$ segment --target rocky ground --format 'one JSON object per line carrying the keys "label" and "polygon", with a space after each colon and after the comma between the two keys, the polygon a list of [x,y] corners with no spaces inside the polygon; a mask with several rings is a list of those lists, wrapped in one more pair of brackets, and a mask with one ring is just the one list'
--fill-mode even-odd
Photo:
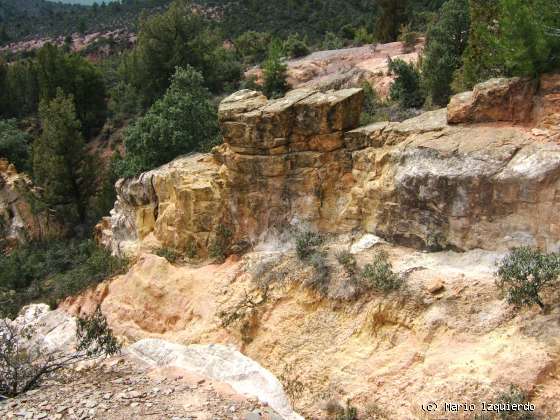
{"label": "rocky ground", "polygon": [[[388,71],[389,59],[402,59],[408,62],[417,63],[425,41],[419,38],[417,45],[408,49],[400,41],[386,44],[373,44],[360,47],[315,52],[305,57],[288,61],[288,82],[292,88],[335,89],[354,87],[360,87],[365,81],[374,87],[380,97],[388,96],[390,86],[395,79]],[[247,71],[247,76],[252,76],[258,79],[262,78],[262,71],[258,66]]]}
{"label": "rocky ground", "polygon": [[[342,404],[349,398],[364,419],[373,408],[390,419],[442,418],[443,411],[429,417],[420,407],[431,400],[439,403],[463,399],[480,407],[481,401],[493,401],[513,384],[528,392],[539,413],[549,416],[560,411],[556,395],[560,387],[558,364],[560,306],[552,304],[551,313],[543,314],[535,307],[516,312],[504,301],[495,284],[496,263],[504,254],[485,251],[425,253],[376,241],[371,236],[351,238],[342,236],[330,239],[324,248],[330,273],[326,297],[322,297],[306,286],[314,271],[296,258],[293,251],[258,251],[247,254],[242,260],[231,259],[221,266],[170,265],[165,259],[152,255],[143,255],[129,273],[99,287],[96,291],[68,302],[65,306],[68,311],[86,311],[99,303],[119,335],[126,336],[132,342],[144,337],[157,337],[177,343],[229,343],[267,368],[281,381],[297,412],[307,418],[326,418],[324,409],[331,399]],[[378,250],[386,250],[395,271],[406,277],[406,289],[388,294],[365,293],[352,297],[352,283],[335,259],[336,252],[350,248],[361,270]],[[545,297],[548,303],[557,302],[558,293],[553,291]],[[263,282],[269,284],[266,300],[261,295]],[[452,418],[470,418],[460,412]]]}
{"label": "rocky ground", "polygon": [[121,357],[108,360],[100,365],[75,370],[69,369],[48,380],[40,389],[30,391],[23,395],[0,403],[0,419],[109,419],[114,420],[127,419],[166,419],[177,420],[198,419],[281,420],[274,412],[254,399],[244,397],[236,393],[227,385],[178,369],[152,369],[126,358]]}

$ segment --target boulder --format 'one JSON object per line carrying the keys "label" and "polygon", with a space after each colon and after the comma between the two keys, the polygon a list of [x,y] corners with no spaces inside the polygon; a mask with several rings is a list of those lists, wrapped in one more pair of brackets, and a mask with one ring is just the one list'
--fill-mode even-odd
{"label": "boulder", "polygon": [[449,124],[494,122],[503,121],[517,123],[522,123],[530,121],[532,117],[536,88],[534,80],[521,78],[496,78],[477,85],[472,92],[465,92],[452,97],[448,106],[447,116]]}
{"label": "boulder", "polygon": [[230,347],[215,344],[207,345],[193,345],[185,346],[157,339],[143,339],[128,347],[127,352],[152,366],[163,367],[173,366],[229,384],[237,392],[243,395],[256,397],[262,402],[268,404],[286,420],[297,420],[304,419],[293,411],[281,384],[275,376],[256,362]]}

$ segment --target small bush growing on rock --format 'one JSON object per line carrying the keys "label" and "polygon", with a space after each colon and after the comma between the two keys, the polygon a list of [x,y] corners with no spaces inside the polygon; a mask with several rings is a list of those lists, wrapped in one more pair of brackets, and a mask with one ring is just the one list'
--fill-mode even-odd
{"label": "small bush growing on rock", "polygon": [[305,390],[305,386],[300,379],[300,371],[292,364],[288,364],[284,366],[283,371],[278,378],[282,384],[286,393],[292,402],[300,400],[304,390]]}
{"label": "small bush growing on rock", "polygon": [[342,265],[346,273],[350,276],[354,276],[357,271],[357,263],[355,257],[348,251],[344,250],[337,253],[336,256],[337,261]]}
{"label": "small bush growing on rock", "polygon": [[277,39],[270,44],[267,58],[262,65],[264,81],[263,92],[268,98],[278,98],[283,96],[289,88],[287,81],[287,66],[283,60],[283,48],[281,43]]}
{"label": "small bush growing on rock", "polygon": [[[511,384],[508,390],[499,395],[497,400],[497,404],[514,404],[523,405],[527,404],[529,400],[527,394],[521,389],[518,386]],[[503,420],[530,420],[536,418],[535,414],[531,411],[522,409],[518,411],[513,411],[501,412],[499,418]]]}
{"label": "small bush growing on rock", "polygon": [[372,263],[365,266],[362,275],[362,283],[364,288],[383,292],[387,293],[401,288],[403,284],[403,279],[397,274],[392,271],[392,266],[388,259],[387,253],[379,250],[374,256]]}
{"label": "small bush growing on rock", "polygon": [[159,256],[165,258],[168,262],[172,264],[176,263],[179,259],[180,258],[180,254],[176,251],[170,248],[163,247],[158,249],[157,249],[155,253]]}
{"label": "small bush growing on rock", "polygon": [[209,256],[214,259],[220,262],[225,260],[227,251],[229,246],[232,235],[232,231],[224,225],[220,224],[217,228],[214,239],[211,244],[209,248]]}
{"label": "small bush growing on rock", "polygon": [[366,406],[366,407],[364,411],[365,417],[366,419],[371,420],[384,420],[388,419],[388,417],[384,410],[381,408],[375,403],[371,403]]}
{"label": "small bush growing on rock", "polygon": [[396,78],[390,89],[390,94],[391,100],[397,101],[402,108],[417,108],[422,106],[425,100],[425,97],[421,89],[420,74],[414,64],[408,63],[401,59],[395,59],[390,62],[389,66],[389,70],[395,74]]}
{"label": "small bush growing on rock", "polygon": [[194,241],[190,241],[187,245],[186,250],[186,254],[187,258],[192,259],[196,258],[198,252],[196,243]]}
{"label": "small bush growing on rock", "polygon": [[335,419],[338,420],[358,420],[358,412],[356,408],[351,405],[350,400],[348,400],[345,407],[341,407],[336,415]]}
{"label": "small bush growing on rock", "polygon": [[419,34],[413,31],[412,32],[410,24],[404,24],[400,26],[399,35],[398,40],[403,43],[404,51],[405,53],[409,53],[413,51]]}
{"label": "small bush growing on rock", "polygon": [[317,252],[318,247],[323,243],[323,239],[321,235],[317,233],[309,231],[304,231],[296,235],[296,252],[298,257],[300,261],[304,261]]}
{"label": "small bush growing on rock", "polygon": [[509,303],[519,307],[537,304],[543,311],[545,307],[539,294],[544,288],[557,280],[560,273],[560,255],[556,254],[546,254],[537,249],[533,249],[528,247],[515,248],[499,263],[497,285],[506,294],[506,298]]}
{"label": "small bush growing on rock", "polygon": [[313,273],[311,277],[304,282],[304,286],[308,287],[312,289],[324,297],[328,294],[328,290],[330,281],[330,268],[327,263],[326,254],[317,252],[313,253],[309,259],[310,264],[313,266]]}
{"label": "small bush growing on rock", "polygon": [[518,410],[510,410],[504,411],[494,414],[480,413],[475,416],[473,420],[531,420],[539,418],[535,412],[529,410],[525,410],[523,406],[527,405],[529,400],[527,394],[517,386],[512,384],[509,388],[500,394],[495,401],[495,404],[504,405],[511,405],[515,404],[522,407]]}
{"label": "small bush growing on rock", "polygon": [[46,351],[33,343],[34,329],[30,326],[19,327],[7,319],[0,321],[0,394],[13,397],[38,387],[46,376],[76,363],[103,356],[109,356],[119,353],[121,347],[108,326],[106,319],[98,308],[92,315],[84,318],[79,318],[77,322],[77,345],[75,351]]}

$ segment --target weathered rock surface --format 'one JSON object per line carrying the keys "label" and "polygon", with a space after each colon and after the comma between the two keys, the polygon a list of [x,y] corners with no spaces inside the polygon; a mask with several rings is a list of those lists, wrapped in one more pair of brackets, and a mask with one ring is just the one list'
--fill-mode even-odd
{"label": "weathered rock surface", "polygon": [[76,329],[76,322],[74,318],[63,311],[52,311],[48,305],[44,304],[34,304],[24,307],[18,316],[13,321],[3,320],[17,329],[16,331],[28,330],[30,332],[28,341],[26,339],[26,346],[40,352],[47,352],[72,351],[75,345]]}
{"label": "weathered rock surface", "polygon": [[[74,389],[86,388],[75,396],[76,402],[61,401],[60,395],[47,399],[45,395],[60,380],[64,381],[64,375],[56,375],[53,381],[47,381],[47,391],[42,387],[14,400],[10,400],[0,405],[0,418],[18,418],[23,410],[28,410],[32,418],[53,417],[105,418],[108,411],[121,413],[116,418],[126,418],[123,412],[142,414],[146,413],[161,414],[168,409],[154,404],[161,397],[159,389],[145,392],[149,379],[137,377],[148,374],[162,377],[161,372],[171,373],[176,382],[186,377],[191,379],[183,382],[196,382],[194,387],[175,382],[175,386],[162,391],[166,397],[176,392],[176,396],[167,399],[188,401],[191,409],[197,407],[205,414],[223,415],[219,418],[241,417],[249,406],[252,412],[263,405],[273,407],[268,414],[262,409],[263,416],[257,415],[257,419],[302,419],[292,409],[281,384],[271,373],[252,360],[229,347],[218,345],[195,345],[187,347],[162,340],[148,339],[137,342],[123,350],[123,359],[114,358],[108,363],[101,360],[83,362],[75,368],[78,372],[93,369],[89,374],[82,375],[100,381],[95,376],[103,369],[105,374],[129,370],[120,380],[111,382],[123,385],[140,385],[133,387],[121,388],[120,392],[114,389],[102,391],[96,388],[94,392],[77,379],[80,375],[70,370],[66,370],[66,375],[74,376]],[[0,336],[7,322],[18,331],[25,331],[20,344],[33,354],[56,354],[74,351],[76,340],[76,322],[74,317],[62,310],[50,310],[46,304],[35,304],[25,307],[14,321],[4,320],[0,323]],[[207,389],[202,399],[197,387],[207,381],[212,392],[216,386],[218,392],[211,396]],[[171,409],[180,415],[187,414],[179,406]],[[119,368],[118,363],[125,363],[129,369]],[[31,396],[36,394],[40,396],[37,400]],[[112,405],[116,398],[118,404]],[[277,417],[276,411],[283,417]],[[227,410],[233,406],[235,410]]]}
{"label": "weathered rock surface", "polygon": [[[335,259],[336,251],[367,242],[369,238],[342,236],[326,245],[331,278],[327,299],[322,299],[302,286],[313,274],[309,267],[298,261],[293,251],[249,253],[239,262],[228,261],[222,266],[198,267],[170,265],[163,257],[144,255],[131,272],[112,281],[101,299],[102,310],[117,333],[135,340],[144,337],[159,338],[187,345],[218,343],[232,345],[276,375],[290,393],[294,409],[306,418],[323,418],[322,406],[329,398],[344,402],[350,398],[364,419],[367,406],[374,403],[391,419],[425,418],[421,409],[422,403],[460,400],[475,403],[480,408],[482,401],[491,402],[512,383],[527,391],[540,413],[553,417],[560,409],[557,396],[560,389],[558,370],[560,308],[555,303],[555,291],[545,298],[552,303],[551,313],[544,315],[535,308],[526,309],[517,314],[503,301],[495,285],[496,263],[504,254],[479,250],[458,253],[453,251],[426,253],[380,243],[354,253],[359,268],[371,262],[373,254],[380,249],[388,253],[396,272],[407,273],[407,290],[386,295],[362,293],[354,300],[335,300],[340,290],[350,290],[352,282],[344,277]],[[77,310],[96,306],[85,297],[66,309]],[[445,287],[433,295],[429,289],[436,281]],[[268,284],[266,299],[262,298],[262,284]],[[436,416],[449,415],[439,409]],[[265,262],[267,270],[259,269]]]}
{"label": "weathered rock surface", "polygon": [[[448,109],[429,112],[401,123],[384,122],[357,128],[363,93],[358,89],[322,92],[305,89],[291,91],[285,98],[269,101],[257,92],[241,91],[225,99],[220,106],[220,120],[225,143],[214,150],[213,157],[198,155],[181,158],[156,170],[117,184],[118,200],[110,221],[106,221],[102,240],[118,252],[132,252],[146,245],[195,250],[204,257],[221,224],[233,231],[232,244],[256,244],[275,236],[291,225],[303,225],[326,232],[343,233],[358,229],[401,244],[430,249],[502,249],[523,245],[538,246],[548,250],[560,250],[560,226],[555,220],[560,198],[560,148],[551,134],[536,138],[531,127],[544,126],[543,109],[551,110],[558,80],[550,76],[542,78],[540,91],[533,93],[533,84],[521,79],[491,81],[477,87],[465,109],[459,112],[453,102]],[[503,121],[499,124],[452,125],[448,124],[449,114],[457,116],[454,121]],[[536,103],[546,103],[536,120],[526,121]],[[546,133],[555,132],[550,119]],[[514,125],[515,121],[525,121],[524,126]]]}
{"label": "weathered rock surface", "polygon": [[33,390],[16,398],[0,402],[0,419],[85,419],[116,420],[147,419],[158,420],[165,419],[186,420],[194,418],[204,420],[250,420],[282,420],[271,408],[254,399],[238,394],[229,385],[177,368],[156,368],[148,366],[134,358],[121,357],[108,359],[86,369],[68,369],[47,380],[39,390]]}
{"label": "weathered rock surface", "polygon": [[223,210],[221,181],[216,166],[211,157],[197,154],[174,161],[160,168],[143,174],[138,178],[121,180],[117,183],[118,199],[110,217],[97,227],[102,242],[112,247],[116,253],[132,254],[136,252],[141,242],[156,238],[166,246],[183,250],[192,247],[202,255],[206,252],[214,229],[223,219]]}
{"label": "weathered rock surface", "polygon": [[60,225],[56,222],[56,218],[47,211],[43,211],[39,213],[34,212],[28,198],[35,193],[33,185],[27,176],[16,171],[15,167],[4,159],[0,159],[0,241],[2,246],[12,246],[19,243],[60,235]]}
{"label": "weathered rock surface", "polygon": [[533,116],[536,82],[530,79],[516,78],[511,79],[501,78],[495,78],[476,86],[472,92],[466,92],[452,97],[448,109],[448,123],[467,123],[504,121],[517,123],[530,121]]}
{"label": "weathered rock surface", "polygon": [[[415,46],[409,50],[400,41],[386,44],[374,44],[358,47],[316,52],[304,57],[287,61],[288,84],[294,89],[304,88],[322,90],[362,87],[363,83],[369,83],[382,98],[387,97],[394,77],[388,70],[390,59],[401,59],[410,63],[417,63],[421,52],[424,46],[424,40],[420,38]],[[260,68],[252,68],[247,73],[247,77],[256,77],[259,82],[262,78],[262,72]]]}
{"label": "weathered rock surface", "polygon": [[154,366],[163,367],[173,366],[229,384],[238,394],[257,397],[260,401],[269,405],[285,419],[290,420],[303,419],[298,415],[294,413],[279,381],[268,371],[252,360],[232,348],[220,345],[198,345],[184,346],[155,339],[147,339],[136,342],[126,350],[131,354]]}

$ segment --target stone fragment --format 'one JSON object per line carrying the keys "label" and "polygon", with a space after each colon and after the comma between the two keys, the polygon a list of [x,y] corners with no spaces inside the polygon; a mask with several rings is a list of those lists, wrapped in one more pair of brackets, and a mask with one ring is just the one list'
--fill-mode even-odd
{"label": "stone fragment", "polygon": [[484,122],[491,122],[504,121],[517,123],[529,121],[532,117],[533,101],[536,90],[535,84],[531,79],[515,78],[508,79],[502,78],[495,78],[483,83],[476,85],[473,91],[459,94],[452,97],[448,106],[447,115],[449,124]]}
{"label": "stone fragment", "polygon": [[427,287],[427,291],[432,294],[437,294],[443,291],[445,288],[444,282],[440,279],[435,279],[429,283]]}

